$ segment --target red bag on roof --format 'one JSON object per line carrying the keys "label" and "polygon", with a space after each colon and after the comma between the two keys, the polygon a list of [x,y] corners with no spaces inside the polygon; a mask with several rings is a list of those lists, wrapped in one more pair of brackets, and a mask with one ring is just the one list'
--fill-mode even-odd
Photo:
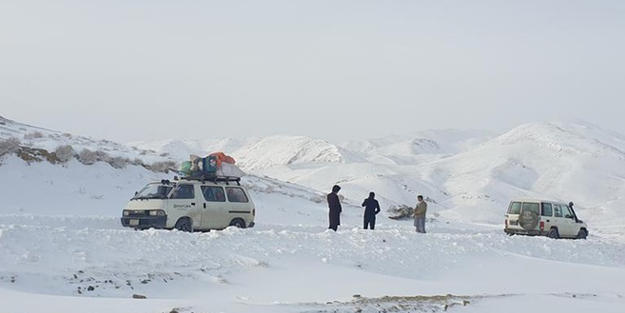
{"label": "red bag on roof", "polygon": [[229,156],[222,152],[214,152],[216,153],[212,153],[208,156],[215,156],[217,159],[217,167],[220,167],[222,162],[231,164],[235,164],[235,159],[230,156]]}

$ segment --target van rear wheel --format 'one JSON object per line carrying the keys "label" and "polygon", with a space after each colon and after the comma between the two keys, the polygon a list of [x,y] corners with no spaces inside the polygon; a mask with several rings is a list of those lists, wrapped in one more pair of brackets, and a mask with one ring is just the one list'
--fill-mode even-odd
{"label": "van rear wheel", "polygon": [[588,233],[586,229],[580,229],[577,235],[577,239],[587,239],[587,237]]}
{"label": "van rear wheel", "polygon": [[245,222],[241,219],[237,218],[238,219],[233,219],[230,224],[230,226],[233,226],[239,228],[246,228],[246,226]]}
{"label": "van rear wheel", "polygon": [[558,239],[559,237],[559,233],[557,229],[555,228],[551,228],[547,235],[550,238],[554,239]]}
{"label": "van rear wheel", "polygon": [[190,219],[186,217],[182,218],[180,218],[175,225],[175,229],[186,232],[193,232],[193,227]]}

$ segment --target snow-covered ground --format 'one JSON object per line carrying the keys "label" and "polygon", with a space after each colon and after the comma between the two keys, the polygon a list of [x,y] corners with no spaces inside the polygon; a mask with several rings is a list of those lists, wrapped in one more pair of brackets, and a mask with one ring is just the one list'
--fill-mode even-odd
{"label": "snow-covered ground", "polygon": [[[88,167],[74,160],[62,166],[43,162],[27,164],[16,156],[4,156],[0,170],[0,312],[126,312],[130,313],[209,312],[526,312],[625,312],[625,215],[620,208],[624,193],[623,137],[578,124],[532,124],[495,138],[470,139],[453,133],[453,141],[428,146],[434,150],[409,150],[403,138],[340,146],[298,137],[273,137],[269,140],[294,140],[300,146],[284,144],[276,151],[265,141],[251,140],[247,143],[265,156],[287,150],[271,167],[261,166],[270,160],[253,163],[251,149],[245,150],[256,175],[243,179],[257,205],[257,225],[253,228],[194,233],[156,230],[136,231],[121,227],[119,216],[129,197],[147,181],[171,177],[131,165],[118,170],[103,162]],[[572,190],[578,202],[580,216],[590,224],[589,240],[553,240],[537,237],[507,236],[502,232],[503,212],[508,197],[519,196],[571,197],[565,190]],[[393,204],[412,203],[417,192],[432,198],[426,235],[416,234],[411,222],[387,219],[384,210]],[[328,231],[324,193],[333,183],[340,183],[346,197],[339,232]],[[383,208],[374,231],[362,230],[361,202],[369,190],[377,191]],[[148,299],[133,299],[133,295],[142,295]],[[534,151],[537,145],[547,152]],[[421,147],[429,141],[417,140]],[[383,157],[394,162],[379,162]]]}

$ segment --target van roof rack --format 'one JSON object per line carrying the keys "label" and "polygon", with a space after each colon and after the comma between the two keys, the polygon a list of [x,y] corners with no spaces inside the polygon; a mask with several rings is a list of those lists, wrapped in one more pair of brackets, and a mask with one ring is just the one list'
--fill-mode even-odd
{"label": "van roof rack", "polygon": [[239,185],[240,185],[241,178],[240,177],[228,176],[219,176],[209,175],[201,174],[203,175],[196,176],[192,176],[182,177],[181,180],[206,182],[207,181],[215,183],[220,182],[225,182],[227,186],[230,182],[236,182],[238,186]]}

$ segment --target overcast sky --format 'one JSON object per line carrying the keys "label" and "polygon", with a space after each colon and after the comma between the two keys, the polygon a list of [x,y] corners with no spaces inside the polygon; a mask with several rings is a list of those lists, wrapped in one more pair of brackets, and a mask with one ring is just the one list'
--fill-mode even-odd
{"label": "overcast sky", "polygon": [[165,1],[153,0],[61,1],[1,0],[0,5],[0,115],[17,121],[57,130],[123,142],[171,138],[190,139],[270,135],[305,135],[334,141],[367,138],[434,128],[484,129],[501,132],[525,122],[576,117],[625,134],[625,1],[576,0],[550,1],[337,1]]}

